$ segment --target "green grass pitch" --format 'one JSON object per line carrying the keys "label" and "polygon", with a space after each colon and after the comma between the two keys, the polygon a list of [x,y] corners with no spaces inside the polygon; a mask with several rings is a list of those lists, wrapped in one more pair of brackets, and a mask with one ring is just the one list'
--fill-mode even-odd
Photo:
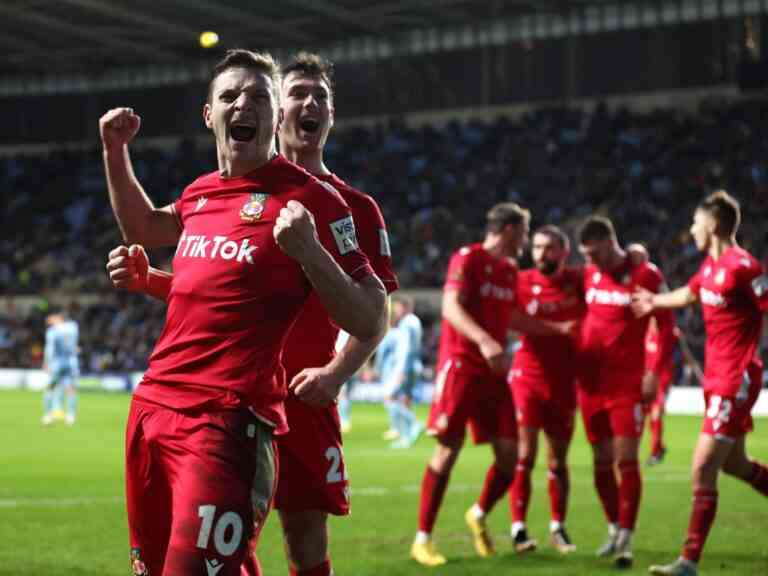
{"label": "green grass pitch", "polygon": [[[436,542],[450,563],[435,570],[417,566],[407,555],[416,526],[419,483],[434,441],[424,437],[408,451],[390,451],[380,436],[387,423],[382,406],[354,405],[352,430],[345,438],[345,453],[352,484],[353,514],[349,517],[331,519],[331,555],[338,576],[377,576],[430,574],[465,576],[509,574],[542,575],[586,575],[614,573],[609,564],[594,557],[594,551],[605,536],[605,524],[592,486],[589,450],[581,429],[577,430],[571,454],[572,489],[568,528],[579,550],[570,557],[561,557],[547,545],[548,506],[544,471],[540,461],[535,473],[529,532],[541,542],[539,551],[520,558],[513,553],[508,539],[509,513],[505,498],[489,518],[500,554],[489,560],[476,558],[462,516],[477,496],[490,459],[489,448],[467,445],[456,467],[435,530]],[[123,498],[123,432],[129,399],[126,395],[82,394],[79,420],[73,429],[60,425],[45,429],[40,427],[40,394],[22,391],[0,391],[0,576],[128,575],[127,535]],[[636,567],[627,574],[646,574],[648,564],[675,559],[684,535],[690,507],[689,466],[693,444],[700,424],[699,418],[678,416],[667,418],[668,459],[660,466],[644,470],[644,491],[635,543]],[[744,485],[729,478],[721,478],[719,511],[701,565],[701,574],[743,576],[768,574],[768,501]],[[266,527],[259,548],[265,575],[287,574],[277,519],[273,514]],[[768,462],[768,419],[757,419],[755,432],[747,439],[751,455]]]}

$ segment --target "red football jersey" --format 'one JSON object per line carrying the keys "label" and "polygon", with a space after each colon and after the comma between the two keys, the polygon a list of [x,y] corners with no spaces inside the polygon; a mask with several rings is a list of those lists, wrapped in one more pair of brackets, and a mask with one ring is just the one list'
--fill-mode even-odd
{"label": "red football jersey", "polygon": [[[659,331],[650,323],[646,333],[645,344],[645,365],[648,370],[658,365],[657,359],[659,355],[660,348],[659,343]],[[662,374],[669,378],[673,377],[674,371],[674,366],[673,357],[670,355],[662,369]],[[676,344],[678,340],[673,331],[673,342]]]}
{"label": "red football jersey", "polygon": [[[611,271],[604,271],[591,264],[584,269],[584,289],[587,311],[581,330],[580,351],[583,368],[582,379],[586,389],[591,391],[616,395],[627,394],[639,394],[645,365],[645,336],[650,317],[635,318],[630,306],[632,293],[640,287],[657,293],[664,287],[664,279],[658,268],[653,263],[644,263],[634,267],[628,257],[623,264]],[[660,349],[654,365],[647,368],[659,374],[672,352],[673,316],[668,310],[654,312],[660,335],[659,340]]]}
{"label": "red football jersey", "polygon": [[[309,298],[297,320],[290,332],[283,355],[283,362],[289,381],[304,368],[325,366],[335,355],[335,344],[339,329],[331,320],[319,297],[313,293]],[[372,268],[384,285],[388,294],[398,289],[398,282],[392,267],[391,255],[385,222],[377,204],[370,196],[355,189],[334,175],[318,177],[336,188],[348,205],[354,219],[360,249],[368,258]]]}
{"label": "red football jersey", "polygon": [[705,259],[697,273],[690,279],[688,285],[691,291],[697,294],[702,306],[706,335],[704,388],[709,393],[724,396],[739,396],[742,391],[746,394],[748,383],[744,373],[751,362],[759,362],[758,346],[762,328],[762,311],[768,310],[768,280],[764,274],[758,261],[747,251],[739,247],[733,247],[726,250],[717,261],[710,256]]}
{"label": "red football jersey", "polygon": [[[444,290],[458,290],[460,294],[460,302],[471,317],[504,347],[506,343],[511,313],[516,301],[517,267],[512,259],[493,256],[478,243],[461,248],[452,255],[449,263]],[[487,363],[483,357],[477,345],[458,331],[449,321],[443,319],[441,326],[438,366],[442,365],[447,359],[460,358],[479,367],[487,367]]]}
{"label": "red football jersey", "polygon": [[314,216],[319,240],[347,273],[357,280],[373,273],[364,254],[359,251],[352,216],[338,193],[279,155],[272,161],[243,177],[223,179],[215,172],[202,176],[190,185],[173,205],[183,230],[173,262],[174,277],[168,300],[165,326],[150,358],[148,369],[136,393],[142,398],[176,409],[206,406],[225,408],[246,405],[281,434],[286,428],[283,402],[286,392],[284,371],[280,364],[280,352],[290,328],[312,289],[299,264],[276,245],[272,231],[279,212],[290,199],[300,201]]}
{"label": "red football jersey", "polygon": [[[521,345],[515,355],[512,369],[515,382],[538,390],[546,397],[563,392],[572,394],[577,364],[577,347],[574,339],[566,336],[544,336],[523,333],[520,337]],[[583,270],[579,268],[567,268],[555,276],[547,276],[535,268],[519,272],[517,288],[517,304],[519,309],[528,315],[542,320],[561,322],[581,319],[586,311],[583,292]]]}

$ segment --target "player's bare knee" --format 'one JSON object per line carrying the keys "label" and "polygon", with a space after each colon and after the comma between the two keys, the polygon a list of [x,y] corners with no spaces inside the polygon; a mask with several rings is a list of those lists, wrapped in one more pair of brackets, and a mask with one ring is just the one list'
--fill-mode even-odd
{"label": "player's bare knee", "polygon": [[710,460],[695,461],[692,466],[691,474],[693,489],[713,489],[716,485],[719,469],[716,463]]}
{"label": "player's bare knee", "polygon": [[463,442],[455,444],[447,444],[439,443],[435,449],[429,463],[429,467],[435,472],[442,475],[450,472],[457,459],[461,449]]}

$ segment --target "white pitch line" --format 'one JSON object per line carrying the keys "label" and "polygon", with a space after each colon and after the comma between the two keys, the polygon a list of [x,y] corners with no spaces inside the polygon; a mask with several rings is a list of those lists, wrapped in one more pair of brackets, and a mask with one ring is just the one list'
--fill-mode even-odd
{"label": "white pitch line", "polygon": [[[26,497],[20,498],[0,498],[0,508],[56,508],[79,507],[103,504],[124,504],[124,498],[120,496],[104,497],[80,497],[58,498],[47,497],[39,498]],[[395,493],[412,494],[420,492],[421,487],[417,484],[407,484],[393,487],[381,486],[369,486],[355,487],[353,480],[351,490],[351,495],[361,497],[378,497],[387,496]],[[687,484],[690,480],[689,474],[671,473],[652,477],[644,481],[645,486],[649,488],[656,484]],[[478,484],[457,483],[448,485],[448,492],[457,493],[479,492],[482,487]],[[592,486],[592,479],[586,479],[574,482],[572,479],[572,485],[579,486]],[[547,482],[541,482],[536,484],[545,487]]]}

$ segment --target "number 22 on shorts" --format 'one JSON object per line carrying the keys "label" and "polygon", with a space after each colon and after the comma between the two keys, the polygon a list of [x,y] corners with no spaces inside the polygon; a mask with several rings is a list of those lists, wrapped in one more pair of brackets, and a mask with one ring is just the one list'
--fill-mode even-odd
{"label": "number 22 on shorts", "polygon": [[343,468],[341,450],[336,446],[331,446],[326,449],[325,456],[329,463],[329,468],[326,477],[326,482],[329,484],[341,482],[347,480],[346,469]]}

